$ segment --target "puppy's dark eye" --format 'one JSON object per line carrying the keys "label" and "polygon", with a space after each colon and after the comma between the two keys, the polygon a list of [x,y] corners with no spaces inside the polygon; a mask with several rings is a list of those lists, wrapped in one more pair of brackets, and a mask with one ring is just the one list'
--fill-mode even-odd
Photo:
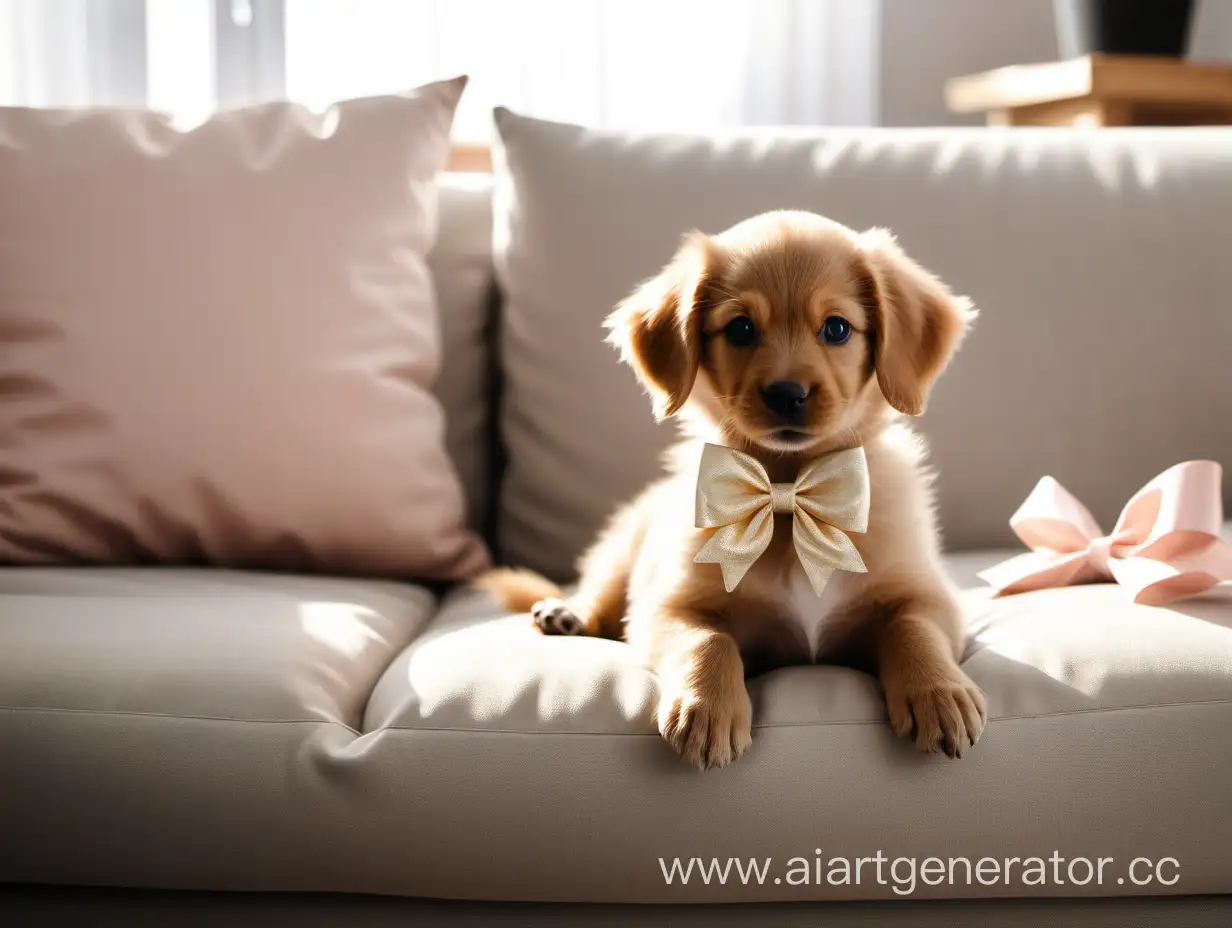
{"label": "puppy's dark eye", "polygon": [[820,334],[822,339],[826,344],[837,345],[845,343],[849,339],[852,329],[851,324],[845,319],[839,316],[830,316],[825,320]]}
{"label": "puppy's dark eye", "polygon": [[738,348],[748,347],[756,341],[758,333],[755,325],[749,317],[741,316],[733,319],[726,325],[723,331],[728,343],[732,346]]}

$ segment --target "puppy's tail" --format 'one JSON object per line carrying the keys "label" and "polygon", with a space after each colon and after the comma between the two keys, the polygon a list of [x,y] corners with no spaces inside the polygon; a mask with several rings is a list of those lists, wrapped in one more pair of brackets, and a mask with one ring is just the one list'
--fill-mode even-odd
{"label": "puppy's tail", "polygon": [[563,594],[559,587],[546,578],[528,569],[502,567],[485,572],[472,581],[472,585],[489,593],[507,610],[517,613],[528,612],[538,601],[549,598],[560,598]]}

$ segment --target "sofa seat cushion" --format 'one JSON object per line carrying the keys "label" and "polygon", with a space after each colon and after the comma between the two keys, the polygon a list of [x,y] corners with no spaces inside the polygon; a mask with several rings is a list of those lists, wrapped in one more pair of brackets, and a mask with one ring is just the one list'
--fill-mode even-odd
{"label": "sofa seat cushion", "polygon": [[377,678],[435,611],[435,597],[426,589],[401,584],[210,570],[0,568],[0,706],[12,712],[147,714],[172,718],[275,722],[322,722],[359,729],[366,700]]}
{"label": "sofa seat cushion", "polygon": [[[1113,584],[1070,588],[994,600],[981,588],[964,591],[971,631],[964,666],[988,696],[991,720],[982,742],[961,761],[920,755],[889,732],[878,684],[868,676],[837,667],[790,667],[753,680],[754,744],[744,759],[702,775],[675,757],[651,724],[659,684],[618,641],[543,638],[520,616],[505,616],[483,594],[457,589],[426,624],[427,594],[411,588],[233,575],[7,571],[0,578],[0,811],[0,880],[183,888],[344,891],[452,898],[654,902],[901,898],[906,883],[884,882],[788,885],[790,858],[969,858],[1110,858],[1102,882],[1023,885],[1021,871],[986,886],[977,879],[912,887],[914,898],[1232,893],[1227,797],[1232,794],[1232,591],[1226,587],[1168,608],[1136,606]],[[665,882],[660,859],[773,858],[765,882]],[[1178,860],[1174,883],[1131,884],[1128,867],[1137,857]],[[359,619],[304,621],[306,603],[346,604]],[[968,554],[955,573],[980,567]]]}

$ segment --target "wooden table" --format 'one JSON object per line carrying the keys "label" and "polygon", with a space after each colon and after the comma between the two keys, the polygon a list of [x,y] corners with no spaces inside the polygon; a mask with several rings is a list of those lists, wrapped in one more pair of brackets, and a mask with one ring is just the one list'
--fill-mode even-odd
{"label": "wooden table", "polygon": [[1065,61],[1008,67],[949,80],[944,92],[949,110],[959,113],[985,112],[991,126],[1171,126],[1232,124],[1232,63],[1210,63],[1168,58],[1093,55]]}
{"label": "wooden table", "polygon": [[474,173],[491,173],[493,169],[491,151],[488,145],[470,143],[452,145],[446,170],[451,172]]}

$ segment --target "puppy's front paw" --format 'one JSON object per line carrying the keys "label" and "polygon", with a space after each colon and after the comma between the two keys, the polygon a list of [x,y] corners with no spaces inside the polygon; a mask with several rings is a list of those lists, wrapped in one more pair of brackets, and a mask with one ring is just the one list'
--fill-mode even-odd
{"label": "puppy's front paw", "polygon": [[557,598],[548,598],[538,602],[532,607],[530,612],[533,622],[545,635],[580,635],[584,633],[584,623],[565,602]]}
{"label": "puppy's front paw", "polygon": [[745,687],[741,681],[738,685],[710,691],[687,687],[674,692],[665,692],[661,699],[658,714],[658,724],[661,734],[685,760],[702,770],[723,766],[741,756],[751,744],[751,704]]}
{"label": "puppy's front paw", "polygon": [[919,749],[927,753],[942,753],[955,758],[963,756],[966,749],[976,744],[986,724],[987,714],[985,698],[980,690],[961,669],[956,668],[929,681],[915,686],[900,686],[886,681],[886,697],[891,726],[898,736],[912,738]]}

